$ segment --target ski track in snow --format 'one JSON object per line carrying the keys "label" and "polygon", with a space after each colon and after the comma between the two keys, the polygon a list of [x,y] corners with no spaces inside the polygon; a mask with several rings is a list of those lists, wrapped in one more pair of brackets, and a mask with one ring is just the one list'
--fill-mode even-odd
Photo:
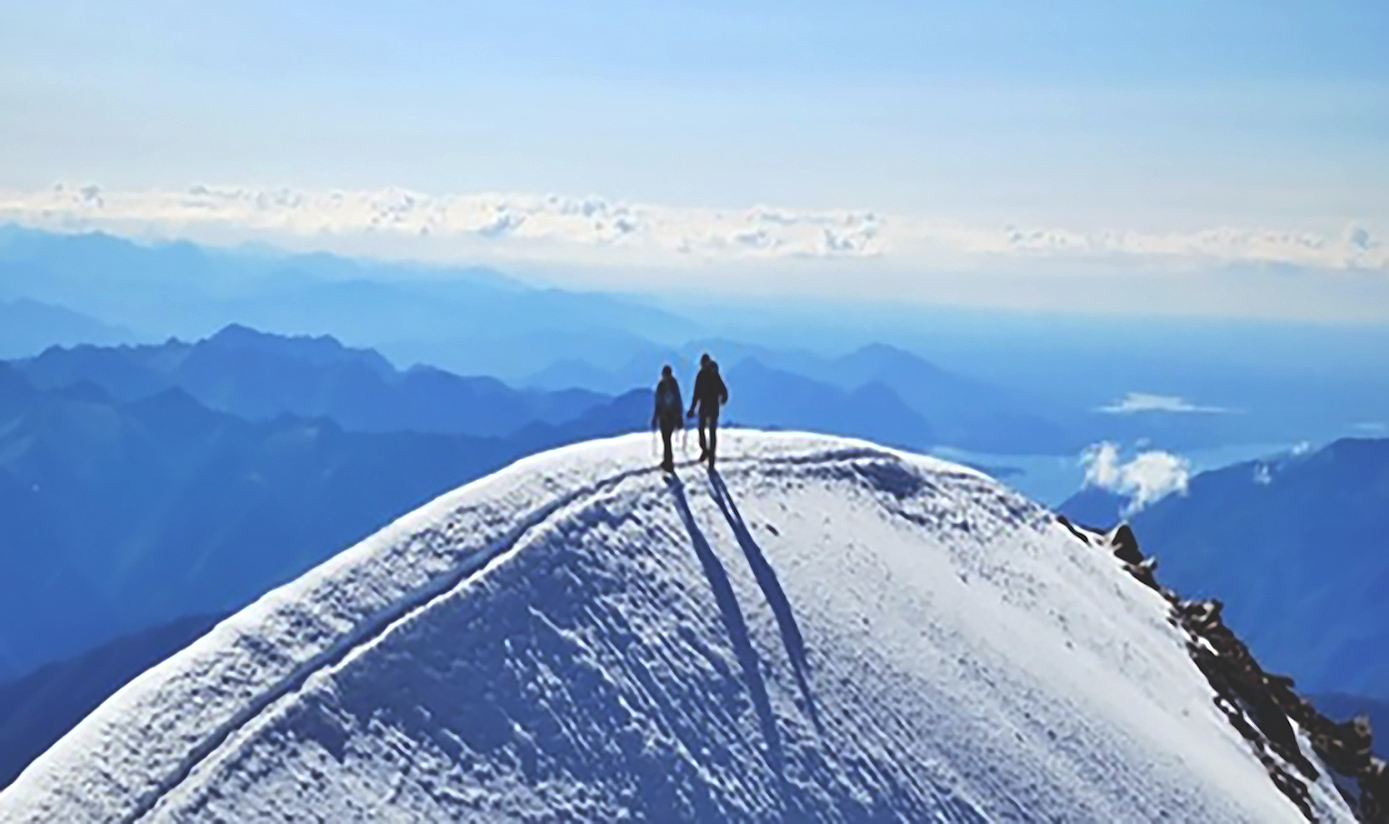
{"label": "ski track in snow", "polygon": [[[653,470],[644,435],[578,445],[535,457],[444,496],[263,599],[120,691],[0,794],[0,821],[521,820],[1303,821],[1211,701],[1213,694],[1166,620],[1167,603],[1124,573],[1116,560],[1067,532],[1044,510],[973,470],[844,438],[730,431],[720,441],[730,458],[714,474],[686,464],[674,480]],[[1323,820],[1352,820],[1325,782],[1311,787]]]}

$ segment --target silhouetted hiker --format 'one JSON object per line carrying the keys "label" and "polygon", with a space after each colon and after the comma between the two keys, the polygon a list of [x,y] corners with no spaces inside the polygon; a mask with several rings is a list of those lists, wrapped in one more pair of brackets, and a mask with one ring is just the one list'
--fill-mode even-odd
{"label": "silhouetted hiker", "polygon": [[[728,391],[719,374],[717,363],[706,353],[701,356],[701,367],[696,379],[691,406],[686,416],[692,417],[698,412],[699,441],[701,449],[700,461],[707,460],[711,468],[715,461],[718,419],[721,406],[728,401]],[[706,427],[708,431],[708,438],[706,443]]]}
{"label": "silhouetted hiker", "polygon": [[659,426],[663,442],[664,450],[661,468],[671,473],[674,469],[671,437],[674,430],[682,425],[681,411],[683,403],[679,387],[670,366],[666,364],[662,371],[662,376],[656,388],[652,424],[653,428]]}

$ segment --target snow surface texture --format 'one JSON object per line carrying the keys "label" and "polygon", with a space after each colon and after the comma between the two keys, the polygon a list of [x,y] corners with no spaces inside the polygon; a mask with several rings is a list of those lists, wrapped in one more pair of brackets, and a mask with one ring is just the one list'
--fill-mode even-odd
{"label": "snow surface texture", "polygon": [[[1057,524],[1050,513],[978,472],[938,460],[828,437],[729,431],[717,475],[687,463],[673,481],[652,469],[651,442],[644,434],[583,444],[527,459],[442,497],[264,598],[121,690],[0,794],[0,820],[11,821],[819,820],[1006,821],[1303,821],[1213,702],[1162,597],[1131,578],[1117,561]],[[1353,820],[1326,781],[1311,787],[1319,820]]]}

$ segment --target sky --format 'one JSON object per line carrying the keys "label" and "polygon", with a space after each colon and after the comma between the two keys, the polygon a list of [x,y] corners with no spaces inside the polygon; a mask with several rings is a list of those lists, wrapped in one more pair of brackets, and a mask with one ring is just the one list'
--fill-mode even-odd
{"label": "sky", "polygon": [[[1389,319],[1389,5],[1379,0],[1340,2],[891,2],[404,2],[0,2],[0,217],[36,224],[222,240],[266,239],[292,247],[534,267],[583,285],[652,289],[693,283],[708,289],[835,295],[854,290],[926,301],[1334,318]],[[1261,296],[1246,307],[1252,277]]]}

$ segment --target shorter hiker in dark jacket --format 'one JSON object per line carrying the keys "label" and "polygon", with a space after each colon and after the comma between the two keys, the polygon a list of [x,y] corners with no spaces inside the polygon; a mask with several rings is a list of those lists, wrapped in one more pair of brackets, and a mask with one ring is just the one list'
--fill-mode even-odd
{"label": "shorter hiker in dark jacket", "polygon": [[652,422],[653,428],[659,427],[664,445],[664,451],[661,466],[667,473],[674,470],[672,443],[672,432],[682,425],[681,413],[683,403],[679,387],[670,366],[666,364],[662,371],[662,376],[656,388],[654,399],[655,401]]}
{"label": "shorter hiker in dark jacket", "polygon": [[690,408],[686,417],[693,417],[698,412],[698,427],[701,452],[700,461],[707,460],[711,468],[715,463],[718,419],[721,407],[728,399],[728,391],[719,373],[718,365],[706,352],[701,358],[701,367],[696,379]]}

